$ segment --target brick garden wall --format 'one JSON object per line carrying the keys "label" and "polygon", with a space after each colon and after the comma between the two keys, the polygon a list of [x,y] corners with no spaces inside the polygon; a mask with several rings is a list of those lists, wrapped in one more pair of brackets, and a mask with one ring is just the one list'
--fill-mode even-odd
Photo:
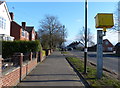
{"label": "brick garden wall", "polygon": [[[7,73],[2,76],[2,84],[3,82],[2,86],[5,86],[3,87],[8,86],[13,86],[17,85],[20,81],[20,77],[22,80],[28,73],[34,69],[37,64],[37,59],[33,59],[33,60],[28,62],[28,64],[25,64],[21,67],[22,68],[18,67],[11,71]],[[22,69],[21,72],[21,78],[20,75],[20,69]]]}
{"label": "brick garden wall", "polygon": [[16,85],[19,81],[20,75],[20,67],[17,68],[10,72],[4,75],[3,76],[2,80],[3,84],[2,86],[12,86]]}
{"label": "brick garden wall", "polygon": [[[38,55],[40,56],[35,56],[37,57],[33,59],[31,54],[30,58],[29,56],[30,59],[31,60],[26,63],[21,62],[22,61],[23,61],[22,53],[21,55],[20,53],[17,57],[17,59],[20,59],[16,61],[20,61],[19,63],[19,67],[14,67],[14,69],[8,69],[10,70],[5,73],[3,71],[3,75],[2,73],[2,69],[1,71],[2,67],[1,69],[2,65],[2,60],[0,57],[0,88],[3,87],[11,86],[15,86],[28,74],[36,67],[38,62],[42,62],[46,57],[47,56],[42,56],[42,54],[40,51]],[[48,55],[51,55],[49,54],[53,52],[49,52]]]}

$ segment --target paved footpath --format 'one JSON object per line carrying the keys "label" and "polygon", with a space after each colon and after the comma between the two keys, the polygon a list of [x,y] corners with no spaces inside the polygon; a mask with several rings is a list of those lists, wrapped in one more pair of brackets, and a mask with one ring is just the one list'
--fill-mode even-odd
{"label": "paved footpath", "polygon": [[61,54],[59,51],[56,51],[54,52],[49,56],[46,58],[46,60],[41,63],[39,63],[35,69],[22,80],[23,81],[16,86],[73,86],[71,87],[76,86],[83,86],[81,87],[85,86],[83,84],[77,75],[69,64],[66,60],[64,56],[62,55]]}

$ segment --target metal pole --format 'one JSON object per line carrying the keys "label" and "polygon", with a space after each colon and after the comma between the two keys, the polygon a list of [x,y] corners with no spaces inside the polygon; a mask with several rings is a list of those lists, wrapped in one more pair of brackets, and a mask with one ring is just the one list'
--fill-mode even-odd
{"label": "metal pole", "polygon": [[101,30],[97,30],[97,77],[99,80],[102,76],[102,75],[103,69],[102,71],[103,67],[103,31]]}
{"label": "metal pole", "polygon": [[87,0],[85,0],[85,42],[84,55],[84,74],[88,73],[87,72]]}
{"label": "metal pole", "polygon": [[[63,25],[63,40],[64,40],[65,37],[64,38],[65,33],[64,35],[65,25]],[[65,45],[64,41],[63,42],[63,47],[65,47]]]}
{"label": "metal pole", "polygon": [[2,58],[2,40],[0,40],[0,58]]}

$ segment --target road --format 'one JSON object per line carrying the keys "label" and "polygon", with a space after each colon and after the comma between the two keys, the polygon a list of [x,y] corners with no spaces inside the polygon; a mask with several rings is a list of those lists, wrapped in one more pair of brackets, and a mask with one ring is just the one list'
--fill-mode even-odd
{"label": "road", "polygon": [[[114,56],[113,57],[112,52],[110,53],[111,52],[107,53],[108,52],[104,53],[103,54],[103,66],[110,71],[117,73],[117,74],[120,73],[120,69],[119,64],[120,66],[120,60],[119,59],[120,57]],[[96,52],[88,52],[88,61],[92,61],[92,62],[96,63],[97,59],[96,56]],[[69,51],[76,56],[81,58],[82,60],[84,57],[84,52],[82,51],[72,50],[74,51]],[[119,70],[118,71],[118,69],[119,69]]]}

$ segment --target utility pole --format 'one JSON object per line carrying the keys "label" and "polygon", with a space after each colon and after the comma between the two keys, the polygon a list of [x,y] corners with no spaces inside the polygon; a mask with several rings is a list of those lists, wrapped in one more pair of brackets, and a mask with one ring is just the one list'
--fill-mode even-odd
{"label": "utility pole", "polygon": [[[65,34],[64,33],[65,29],[65,25],[63,25],[63,40],[64,40],[65,37],[64,38]],[[65,45],[64,41],[63,42],[63,47],[65,47]]]}
{"label": "utility pole", "polygon": [[88,73],[87,72],[87,6],[88,8],[87,3],[89,1],[85,0],[85,41],[84,54],[84,74]]}

